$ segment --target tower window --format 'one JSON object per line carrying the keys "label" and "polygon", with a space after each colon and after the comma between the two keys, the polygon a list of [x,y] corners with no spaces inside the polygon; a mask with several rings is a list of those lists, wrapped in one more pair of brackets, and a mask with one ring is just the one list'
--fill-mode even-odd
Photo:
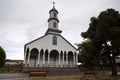
{"label": "tower window", "polygon": [[56,22],[54,22],[53,25],[54,28],[56,28]]}
{"label": "tower window", "polygon": [[54,17],[56,17],[56,13],[54,11]]}
{"label": "tower window", "polygon": [[55,36],[53,36],[52,43],[53,45],[57,45],[57,37]]}

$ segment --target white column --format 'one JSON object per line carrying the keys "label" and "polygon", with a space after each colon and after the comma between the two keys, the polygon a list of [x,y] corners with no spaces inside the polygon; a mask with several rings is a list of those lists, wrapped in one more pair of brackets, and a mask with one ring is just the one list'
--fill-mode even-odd
{"label": "white column", "polygon": [[38,61],[37,64],[39,68],[40,60],[40,52],[38,55]]}
{"label": "white column", "polygon": [[29,67],[30,57],[30,53],[29,51],[27,63],[27,67]]}
{"label": "white column", "polygon": [[41,63],[41,51],[39,54],[39,68],[41,65],[40,66]]}
{"label": "white column", "polygon": [[22,63],[26,64],[26,56],[27,54],[25,50],[24,53],[24,62]]}
{"label": "white column", "polygon": [[67,68],[67,52],[66,54],[66,61],[65,64]]}
{"label": "white column", "polygon": [[49,66],[50,54],[48,52],[48,68]]}
{"label": "white column", "polygon": [[76,52],[76,66],[78,62],[78,54]]}
{"label": "white column", "polygon": [[74,62],[74,66],[75,64],[75,54],[77,53],[74,53],[73,56]]}
{"label": "white column", "polygon": [[68,53],[66,53],[66,64],[68,67]]}
{"label": "white column", "polygon": [[27,53],[25,51],[24,53],[24,63],[23,63],[25,66],[26,62],[26,57]]}
{"label": "white column", "polygon": [[43,53],[43,67],[45,63],[45,53]]}
{"label": "white column", "polygon": [[64,52],[63,54],[63,68],[64,66]]}
{"label": "white column", "polygon": [[60,65],[60,52],[59,54],[59,67]]}

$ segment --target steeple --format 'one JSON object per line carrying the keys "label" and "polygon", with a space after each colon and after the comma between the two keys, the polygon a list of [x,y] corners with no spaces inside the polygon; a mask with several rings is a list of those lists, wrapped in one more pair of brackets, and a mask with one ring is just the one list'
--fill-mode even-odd
{"label": "steeple", "polygon": [[55,2],[53,2],[53,7],[49,12],[49,16],[50,14],[48,21],[48,29],[46,33],[46,34],[51,33],[60,34],[62,31],[58,29],[58,25],[59,21],[58,16],[58,12],[55,7]]}
{"label": "steeple", "polygon": [[53,2],[52,1],[53,5],[53,9],[55,9],[55,4],[57,3]]}

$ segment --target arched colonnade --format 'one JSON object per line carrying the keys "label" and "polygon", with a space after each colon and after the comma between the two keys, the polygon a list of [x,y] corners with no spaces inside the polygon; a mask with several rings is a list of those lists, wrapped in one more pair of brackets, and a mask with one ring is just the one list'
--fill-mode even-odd
{"label": "arched colonnade", "polygon": [[25,66],[26,67],[75,67],[77,64],[77,60],[78,62],[77,58],[77,54],[76,52],[68,51],[69,52],[65,51],[61,51],[63,50],[59,51],[54,49],[50,51],[47,49],[43,50],[45,49],[40,49],[40,50],[36,48],[31,49],[31,51],[28,47],[25,51],[25,60],[24,58],[25,62],[24,60]]}

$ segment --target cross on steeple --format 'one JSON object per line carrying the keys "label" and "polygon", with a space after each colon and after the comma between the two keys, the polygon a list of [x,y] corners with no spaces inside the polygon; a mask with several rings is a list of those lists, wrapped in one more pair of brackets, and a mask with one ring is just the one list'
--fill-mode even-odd
{"label": "cross on steeple", "polygon": [[56,3],[53,1],[52,4],[53,2],[53,7],[54,7]]}

